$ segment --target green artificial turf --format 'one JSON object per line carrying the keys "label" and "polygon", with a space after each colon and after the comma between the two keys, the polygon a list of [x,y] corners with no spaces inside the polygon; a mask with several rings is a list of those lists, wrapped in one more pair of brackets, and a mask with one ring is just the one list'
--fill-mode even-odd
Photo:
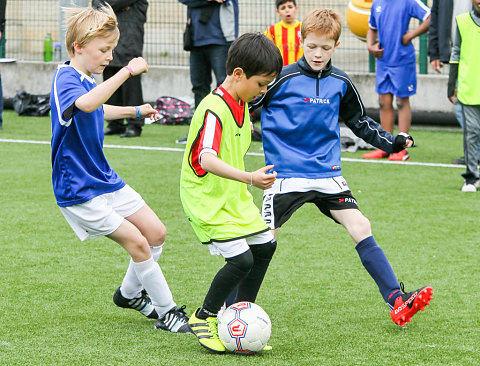
{"label": "green artificial turf", "polygon": [[[50,145],[22,143],[18,140],[50,141],[50,123],[48,118],[18,117],[13,111],[5,111],[0,139],[17,140],[12,142],[0,141],[0,365],[395,365],[479,365],[480,316],[477,311],[480,253],[480,193],[461,193],[463,168],[369,163],[344,161],[343,173],[363,213],[370,219],[373,233],[408,292],[427,284],[434,288],[434,299],[426,311],[419,313],[405,329],[393,324],[375,284],[361,264],[352,241],[344,229],[319,213],[313,204],[302,207],[279,232],[277,250],[257,300],[272,319],[271,352],[254,356],[214,355],[203,349],[192,335],[180,335],[154,330],[154,322],[133,311],[114,307],[112,293],[120,285],[129,258],[121,247],[104,237],[80,243],[56,206],[51,186]],[[223,263],[221,258],[212,256],[195,238],[181,207],[178,184],[182,153],[177,151],[106,148],[105,153],[112,167],[139,192],[167,226],[167,241],[160,263],[177,303],[191,312],[200,305],[214,275]],[[410,150],[412,163],[447,163],[461,155],[462,132],[412,129],[418,147]],[[140,138],[128,139],[106,136],[105,145],[183,148],[173,141],[186,135],[187,127],[147,125]],[[264,162],[262,156],[246,156],[248,170],[258,169]],[[251,152],[261,153],[261,145],[253,142]],[[342,154],[347,158],[359,158],[362,152]],[[261,203],[261,190],[254,189],[256,203]]]}

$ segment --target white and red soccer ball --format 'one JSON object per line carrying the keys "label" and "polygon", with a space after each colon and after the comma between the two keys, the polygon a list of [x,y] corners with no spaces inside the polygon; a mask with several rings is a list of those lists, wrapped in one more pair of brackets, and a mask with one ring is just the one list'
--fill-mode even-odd
{"label": "white and red soccer ball", "polygon": [[257,304],[249,302],[239,302],[228,307],[218,319],[218,331],[219,337],[227,350],[239,354],[253,354],[262,350],[267,344],[271,335],[271,322],[269,317],[265,311]]}

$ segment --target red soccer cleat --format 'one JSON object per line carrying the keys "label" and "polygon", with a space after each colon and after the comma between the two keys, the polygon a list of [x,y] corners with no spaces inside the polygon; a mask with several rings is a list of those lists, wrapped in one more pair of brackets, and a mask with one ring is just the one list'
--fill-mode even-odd
{"label": "red soccer cleat", "polygon": [[367,153],[366,153],[362,155],[362,158],[367,159],[379,159],[386,158],[390,155],[388,153],[380,149],[377,149],[371,152]]}
{"label": "red soccer cleat", "polygon": [[410,159],[409,155],[406,149],[405,149],[401,151],[400,152],[391,154],[388,158],[389,160],[394,161],[405,161]]}
{"label": "red soccer cleat", "polygon": [[406,322],[410,322],[412,317],[416,314],[419,310],[424,311],[425,307],[430,304],[431,298],[432,300],[433,291],[431,287],[427,286],[417,290],[409,293],[405,293],[403,283],[400,283],[402,295],[396,298],[393,309],[390,313],[392,320],[398,325],[403,326]]}

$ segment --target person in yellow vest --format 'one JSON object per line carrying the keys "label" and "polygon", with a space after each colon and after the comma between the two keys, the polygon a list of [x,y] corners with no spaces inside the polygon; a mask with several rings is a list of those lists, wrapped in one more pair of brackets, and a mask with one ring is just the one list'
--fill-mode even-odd
{"label": "person in yellow vest", "polygon": [[247,301],[254,302],[276,247],[276,241],[262,217],[248,188],[254,186],[263,190],[271,187],[276,179],[276,172],[267,172],[275,166],[269,165],[252,172],[245,171],[244,159],[251,142],[251,126],[247,103],[266,92],[268,86],[282,70],[282,58],[276,46],[260,33],[246,33],[233,42],[228,52],[226,66],[227,77],[221,85],[204,98],[198,106],[191,121],[181,170],[180,189],[180,198],[187,217],[200,243],[208,245],[211,255],[222,255],[226,262],[213,279],[202,305],[190,318],[189,323],[200,344],[213,353],[225,353],[225,348],[219,339],[217,314],[233,289],[237,289],[235,301]]}
{"label": "person in yellow vest", "polygon": [[[464,126],[463,130],[464,138],[464,147],[466,172],[462,174],[465,181],[462,187],[462,192],[476,192],[480,185],[480,178],[478,168],[478,163],[479,155],[478,148],[480,140],[480,72],[478,68],[479,57],[478,50],[478,46],[480,43],[480,0],[472,0],[473,8],[471,12],[458,15],[456,18],[456,34],[452,49],[450,60],[450,66],[448,84],[448,97],[451,103],[456,104],[455,96],[461,105],[464,119]],[[458,84],[457,89],[455,86],[458,79]]]}
{"label": "person in yellow vest", "polygon": [[295,0],[276,0],[276,11],[282,20],[267,28],[267,29],[264,33],[266,37],[273,41],[279,49],[283,59],[283,65],[286,66],[299,60],[303,55],[303,50],[300,44],[300,38],[301,22],[295,18],[298,10],[298,7]]}

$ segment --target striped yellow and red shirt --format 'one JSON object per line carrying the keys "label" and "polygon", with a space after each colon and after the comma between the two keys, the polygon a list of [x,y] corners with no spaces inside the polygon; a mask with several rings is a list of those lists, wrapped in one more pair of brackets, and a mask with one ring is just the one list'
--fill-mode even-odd
{"label": "striped yellow and red shirt", "polygon": [[265,32],[265,36],[273,41],[280,51],[284,62],[283,65],[285,66],[297,61],[303,56],[303,50],[300,44],[301,22],[297,21],[293,24],[287,24],[281,21],[269,27]]}

